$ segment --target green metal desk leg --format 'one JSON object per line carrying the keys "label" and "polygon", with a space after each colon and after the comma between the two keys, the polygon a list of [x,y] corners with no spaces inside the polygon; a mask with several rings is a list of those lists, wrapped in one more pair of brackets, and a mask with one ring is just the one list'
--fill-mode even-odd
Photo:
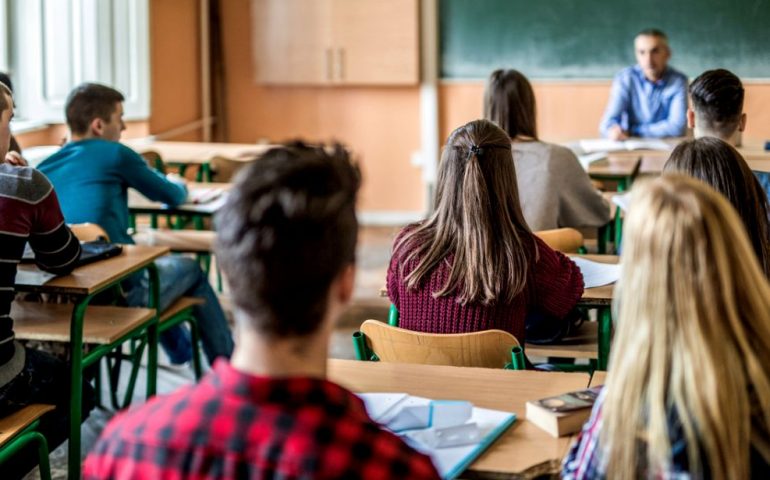
{"label": "green metal desk leg", "polygon": [[607,244],[610,237],[611,225],[611,221],[606,224],[598,228],[597,235],[597,252],[600,254],[605,254],[607,251]]}
{"label": "green metal desk leg", "polygon": [[632,180],[631,176],[627,176],[627,177],[620,178],[617,183],[617,191],[619,192],[623,192],[627,190],[630,186]]}
{"label": "green metal desk leg", "polygon": [[210,183],[212,182],[212,173],[211,169],[210,164],[209,162],[206,162],[201,165],[202,175],[204,180],[203,181]]}
{"label": "green metal desk leg", "polygon": [[392,326],[396,326],[397,327],[399,323],[399,313],[397,309],[394,304],[391,304],[389,309],[388,320],[388,324]]}
{"label": "green metal desk leg", "polygon": [[85,312],[92,296],[86,296],[75,305],[72,313],[70,335],[70,375],[70,427],[68,459],[68,476],[72,479],[80,479],[80,462],[82,405],[83,369],[83,346],[82,337]]}
{"label": "green metal desk leg", "polygon": [[39,466],[39,472],[41,480],[51,480],[48,445],[45,437],[40,433],[34,430],[40,422],[36,420],[31,424],[27,428],[8,443],[2,450],[0,454],[0,464],[1,464],[13,457],[30,443],[35,443],[37,447]]}
{"label": "green metal desk leg", "polygon": [[599,308],[598,315],[599,328],[598,337],[598,364],[597,366],[599,370],[607,370],[610,349],[612,325],[611,307],[607,306]]}
{"label": "green metal desk leg", "polygon": [[156,314],[154,320],[149,325],[147,329],[148,345],[147,397],[148,399],[156,394],[158,342],[159,294],[160,288],[160,284],[157,266],[153,263],[148,266],[149,283],[150,287],[149,292],[149,300],[148,307],[156,310]]}
{"label": "green metal desk leg", "polygon": [[622,240],[622,234],[623,222],[621,210],[619,207],[616,210],[614,221],[614,250],[616,254],[620,251],[620,247]]}

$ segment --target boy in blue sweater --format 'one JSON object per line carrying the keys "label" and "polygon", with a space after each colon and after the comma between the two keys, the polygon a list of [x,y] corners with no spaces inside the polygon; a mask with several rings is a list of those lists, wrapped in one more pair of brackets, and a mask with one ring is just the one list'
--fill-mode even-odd
{"label": "boy in blue sweater", "polygon": [[[150,199],[172,205],[182,204],[188,195],[182,178],[166,177],[151,169],[139,154],[119,142],[123,129],[123,95],[115,89],[100,84],[86,83],[75,88],[68,97],[65,110],[70,139],[63,148],[40,164],[39,168],[52,182],[59,198],[67,223],[93,222],[103,227],[113,242],[133,244],[132,237],[128,234],[129,220],[127,190],[130,186]],[[181,296],[193,296],[205,299],[204,305],[195,307],[194,314],[198,323],[204,350],[211,364],[218,356],[229,358],[233,348],[233,340],[222,309],[216,296],[197,262],[193,259],[179,256],[165,256],[155,261],[160,279],[160,308],[164,309]],[[190,334],[185,328],[178,326],[163,334],[160,340],[172,363],[180,364],[191,359]],[[148,298],[148,280],[146,272],[123,283],[129,306],[145,306]]]}

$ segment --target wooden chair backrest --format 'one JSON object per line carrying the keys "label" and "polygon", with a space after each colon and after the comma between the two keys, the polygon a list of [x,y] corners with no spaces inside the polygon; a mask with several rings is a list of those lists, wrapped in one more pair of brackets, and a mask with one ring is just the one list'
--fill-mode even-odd
{"label": "wooden chair backrest", "polygon": [[84,223],[80,224],[73,224],[69,226],[74,235],[82,242],[103,239],[109,242],[109,237],[103,228],[97,224],[91,223]]}
{"label": "wooden chair backrest", "polygon": [[164,174],[166,173],[166,169],[165,164],[162,159],[159,153],[154,151],[146,151],[140,154],[144,159],[150,168],[154,169]]}
{"label": "wooden chair backrest", "polygon": [[4,446],[9,441],[33,422],[47,412],[53,410],[56,406],[44,404],[30,404],[10,415],[0,419],[0,446]]}
{"label": "wooden chair backrest", "polygon": [[367,346],[375,353],[380,360],[386,362],[494,368],[502,368],[511,361],[511,349],[520,344],[511,333],[500,330],[490,330],[459,334],[438,334],[417,332],[394,327],[376,320],[366,320],[359,329],[366,337]]}
{"label": "wooden chair backrest", "polygon": [[240,160],[233,160],[233,159],[221,156],[216,156],[209,161],[212,174],[212,179],[213,181],[222,183],[231,182],[240,169],[248,165],[248,162]]}
{"label": "wooden chair backrest", "polygon": [[579,249],[583,246],[584,240],[583,236],[578,230],[571,228],[560,228],[556,229],[539,231],[533,233],[537,236],[553,249],[565,253],[578,253]]}

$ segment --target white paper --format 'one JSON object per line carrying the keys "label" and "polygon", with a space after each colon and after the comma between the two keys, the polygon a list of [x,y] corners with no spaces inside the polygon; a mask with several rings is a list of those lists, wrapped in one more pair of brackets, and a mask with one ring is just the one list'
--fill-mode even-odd
{"label": "white paper", "polygon": [[626,193],[614,195],[612,197],[612,202],[624,211],[627,212],[631,204],[631,192]]}
{"label": "white paper", "polygon": [[570,257],[580,269],[583,276],[584,284],[584,288],[590,288],[613,284],[619,279],[620,273],[620,264],[610,264],[591,261],[581,257]]}
{"label": "white paper", "polygon": [[[516,417],[513,413],[473,407],[471,416],[465,424],[468,428],[447,427],[454,430],[445,432],[453,437],[448,440],[441,440],[441,444],[463,442],[453,434],[465,434],[469,442],[471,434],[477,441],[459,446],[433,447],[428,444],[438,439],[428,439],[425,435],[434,437],[436,432],[425,432],[432,429],[414,430],[400,434],[402,438],[415,449],[431,457],[434,465],[442,478],[453,479],[460,475],[475,458],[506,428],[515,421]],[[411,396],[401,393],[372,393],[357,395],[363,400],[370,417],[382,424],[395,416],[403,406],[430,406],[433,401],[426,398]],[[434,411],[436,404],[453,402],[434,402]]]}
{"label": "white paper", "polygon": [[19,269],[16,274],[15,283],[21,285],[31,285],[35,286],[45,284],[49,280],[56,277],[55,274],[38,270],[23,270]]}
{"label": "white paper", "polygon": [[618,141],[606,139],[584,139],[579,141],[580,150],[585,154],[597,152],[611,152],[637,150],[645,150],[668,151],[672,150],[672,145],[664,140],[658,139],[631,139],[624,141]]}
{"label": "white paper", "polygon": [[188,193],[188,202],[196,204],[204,204],[209,203],[217,199],[222,196],[225,191],[224,189],[216,187],[209,188],[198,188],[194,190],[190,190]]}

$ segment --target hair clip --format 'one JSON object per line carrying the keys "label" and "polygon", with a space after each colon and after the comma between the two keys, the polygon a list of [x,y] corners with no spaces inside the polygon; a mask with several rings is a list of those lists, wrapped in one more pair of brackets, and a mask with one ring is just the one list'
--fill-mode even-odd
{"label": "hair clip", "polygon": [[478,156],[482,156],[484,152],[484,150],[483,148],[476,145],[474,145],[470,147],[470,152],[478,157]]}

